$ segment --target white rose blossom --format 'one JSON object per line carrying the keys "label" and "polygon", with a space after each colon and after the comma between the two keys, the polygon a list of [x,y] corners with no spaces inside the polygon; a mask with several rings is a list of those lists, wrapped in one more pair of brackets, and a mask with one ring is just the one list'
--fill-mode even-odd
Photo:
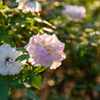
{"label": "white rose blossom", "polygon": [[25,65],[26,60],[22,61],[23,62],[17,61],[15,61],[17,57],[21,55],[23,53],[20,51],[16,51],[16,50],[15,46],[13,49],[9,44],[4,44],[0,46],[0,73],[1,75],[5,75],[18,74],[20,71]]}
{"label": "white rose blossom", "polygon": [[32,13],[41,11],[41,7],[39,2],[32,0],[17,0],[15,1],[19,3],[18,9],[20,9],[25,13],[27,13],[31,11]]}

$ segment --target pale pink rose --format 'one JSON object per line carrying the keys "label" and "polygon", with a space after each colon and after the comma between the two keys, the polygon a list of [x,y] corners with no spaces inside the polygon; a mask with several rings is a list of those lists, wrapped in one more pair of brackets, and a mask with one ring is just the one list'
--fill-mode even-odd
{"label": "pale pink rose", "polygon": [[51,35],[49,35],[45,33],[46,34],[41,35],[37,34],[35,37],[33,34],[33,37],[31,37],[29,42],[25,47],[29,53],[30,56],[29,61],[30,61],[32,65],[40,67],[41,66],[50,67],[50,69],[55,69],[61,65],[61,61],[65,59],[66,57],[65,53],[63,52],[65,44],[59,41],[55,34]]}
{"label": "pale pink rose", "polygon": [[62,13],[68,16],[69,17],[79,19],[87,17],[86,16],[86,10],[84,6],[70,5],[65,5],[63,11],[62,9]]}

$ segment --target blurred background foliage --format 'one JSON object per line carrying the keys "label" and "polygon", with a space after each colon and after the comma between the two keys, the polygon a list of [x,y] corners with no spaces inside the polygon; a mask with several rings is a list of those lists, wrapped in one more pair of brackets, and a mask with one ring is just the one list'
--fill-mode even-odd
{"label": "blurred background foliage", "polygon": [[[57,69],[55,70],[51,70],[48,68],[42,73],[41,73],[43,78],[42,81],[40,90],[38,90],[34,88],[32,88],[38,96],[36,100],[40,99],[41,100],[100,100],[100,0],[46,0],[40,1],[42,7],[42,11],[40,13],[36,13],[33,15],[30,13],[25,14],[21,11],[17,10],[16,8],[18,4],[13,0],[3,0],[3,2],[0,1],[0,33],[0,44],[4,43],[8,43],[12,46],[21,47],[25,46],[28,42],[30,37],[33,35],[37,34],[38,32],[42,34],[46,32],[46,33],[51,34],[56,34],[61,41],[65,43],[65,52],[67,56],[66,60],[63,61],[61,66]],[[79,21],[77,20],[73,20],[69,21],[62,13],[63,6],[67,4],[82,6],[86,6],[86,12],[87,16],[86,18]],[[26,89],[15,89],[12,93],[12,94],[9,100],[28,100],[33,99],[21,94],[26,94]],[[6,7],[8,5],[9,9]],[[34,93],[32,94],[36,96]]]}

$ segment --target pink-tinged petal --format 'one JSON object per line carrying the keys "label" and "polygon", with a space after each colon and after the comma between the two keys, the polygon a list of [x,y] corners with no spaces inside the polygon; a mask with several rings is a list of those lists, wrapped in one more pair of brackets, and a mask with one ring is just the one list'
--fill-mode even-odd
{"label": "pink-tinged petal", "polygon": [[59,43],[58,45],[54,44],[54,46],[52,52],[56,52],[57,50],[62,51],[64,50],[65,44],[63,43]]}
{"label": "pink-tinged petal", "polygon": [[53,62],[48,60],[45,62],[44,60],[45,64],[42,66],[49,67],[51,66]]}
{"label": "pink-tinged petal", "polygon": [[40,51],[44,50],[44,47],[40,45],[39,44],[36,48],[36,50]]}
{"label": "pink-tinged petal", "polygon": [[[35,56],[31,58],[30,57],[31,64],[35,66],[39,65],[49,67],[47,66],[51,67],[49,65],[53,62],[49,61],[41,60],[40,55],[37,55]],[[32,61],[32,59],[33,59],[33,60]]]}
{"label": "pink-tinged petal", "polygon": [[44,39],[39,37],[38,39],[38,43],[43,47],[45,44],[45,40]]}
{"label": "pink-tinged petal", "polygon": [[44,61],[50,60],[49,55],[42,56],[40,55],[41,60],[46,60]]}
{"label": "pink-tinged petal", "polygon": [[61,62],[53,62],[53,63],[50,68],[51,69],[55,69],[61,65]]}
{"label": "pink-tinged petal", "polygon": [[[40,64],[42,66],[44,61],[42,60],[41,59],[39,54],[36,56],[34,56],[34,60],[36,64]],[[33,57],[32,56],[32,58],[33,58]]]}
{"label": "pink-tinged petal", "polygon": [[50,37],[51,35],[45,33],[42,35],[40,36],[45,39],[46,38]]}
{"label": "pink-tinged petal", "polygon": [[31,36],[29,43],[25,46],[25,50],[26,48],[28,50],[30,46],[32,41],[32,37]]}
{"label": "pink-tinged petal", "polygon": [[28,48],[29,54],[33,54],[35,49],[36,48],[32,46]]}
{"label": "pink-tinged petal", "polygon": [[56,35],[54,34],[52,35],[53,39],[52,42],[55,43],[61,43],[58,39]]}
{"label": "pink-tinged petal", "polygon": [[39,54],[41,52],[39,50],[35,49],[34,52],[35,54]]}
{"label": "pink-tinged petal", "polygon": [[52,40],[53,42],[53,37],[52,36],[48,36],[48,34],[45,39],[45,46],[49,45],[53,43]]}
{"label": "pink-tinged petal", "polygon": [[66,58],[66,54],[62,52],[61,55],[61,60],[67,59]]}
{"label": "pink-tinged petal", "polygon": [[47,54],[45,50],[38,51],[40,50],[36,49],[34,51],[35,54],[40,54],[41,56],[45,56]]}
{"label": "pink-tinged petal", "polygon": [[55,61],[61,58],[61,54],[54,52],[53,51],[49,57],[50,62],[51,61]]}
{"label": "pink-tinged petal", "polygon": [[41,66],[50,67],[52,65],[52,61],[46,60],[47,61],[43,60],[40,59],[39,62],[38,60],[36,64],[40,64]]}
{"label": "pink-tinged petal", "polygon": [[65,5],[63,11],[62,9],[62,13],[66,15],[70,18],[74,18],[79,19],[87,17],[86,16],[86,10],[84,6],[70,5]]}
{"label": "pink-tinged petal", "polygon": [[62,42],[60,45],[60,51],[63,51],[65,46],[64,42],[63,44]]}

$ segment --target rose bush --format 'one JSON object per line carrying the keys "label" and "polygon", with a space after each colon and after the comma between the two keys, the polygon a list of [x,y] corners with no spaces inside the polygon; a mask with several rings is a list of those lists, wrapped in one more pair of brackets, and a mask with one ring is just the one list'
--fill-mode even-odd
{"label": "rose bush", "polygon": [[[39,98],[43,100],[87,100],[85,99],[94,100],[99,100],[100,82],[99,83],[100,71],[100,17],[99,19],[100,13],[100,2],[95,0],[55,0],[25,0],[0,0],[0,100],[15,100],[24,98],[29,100],[32,99],[39,100]],[[24,91],[25,95],[21,94],[20,91]],[[17,90],[18,87],[21,90]]]}

